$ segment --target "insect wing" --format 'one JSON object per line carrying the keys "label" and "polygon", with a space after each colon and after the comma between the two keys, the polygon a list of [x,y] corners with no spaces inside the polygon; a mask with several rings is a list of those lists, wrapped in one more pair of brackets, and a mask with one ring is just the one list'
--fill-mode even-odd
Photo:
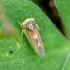
{"label": "insect wing", "polygon": [[45,53],[42,41],[40,35],[38,31],[38,29],[35,23],[34,26],[34,30],[32,31],[26,28],[25,27],[24,32],[32,47],[39,56],[44,56],[45,54]]}

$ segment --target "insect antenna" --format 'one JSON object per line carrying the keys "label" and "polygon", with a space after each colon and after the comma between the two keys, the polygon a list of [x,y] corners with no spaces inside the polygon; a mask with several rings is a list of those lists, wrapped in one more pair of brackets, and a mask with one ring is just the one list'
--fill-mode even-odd
{"label": "insect antenna", "polygon": [[18,21],[16,22],[19,23],[20,26],[22,27],[21,23]]}

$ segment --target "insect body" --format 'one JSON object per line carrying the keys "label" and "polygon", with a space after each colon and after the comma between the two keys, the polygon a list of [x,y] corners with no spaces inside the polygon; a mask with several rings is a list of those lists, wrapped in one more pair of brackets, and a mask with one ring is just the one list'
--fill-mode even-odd
{"label": "insect body", "polygon": [[39,56],[44,56],[45,54],[45,53],[42,41],[40,35],[38,31],[38,28],[36,24],[35,25],[35,20],[32,18],[28,18],[30,19],[26,19],[21,25],[23,29],[22,28],[22,32],[21,37],[23,33],[23,31],[29,41],[32,47]]}

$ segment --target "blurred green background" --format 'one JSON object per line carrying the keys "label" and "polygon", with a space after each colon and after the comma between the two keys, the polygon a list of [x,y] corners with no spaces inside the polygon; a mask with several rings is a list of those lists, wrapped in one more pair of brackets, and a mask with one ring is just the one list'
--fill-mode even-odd
{"label": "blurred green background", "polygon": [[[4,0],[0,1],[0,16],[1,14],[0,19],[0,70],[70,70],[70,60],[69,58],[70,54],[69,55],[70,48],[69,50],[70,44],[67,38],[65,38],[65,36],[60,32],[46,15],[41,9],[41,8],[37,6],[39,5],[34,4],[31,0]],[[35,21],[41,29],[42,28],[44,29],[41,31],[39,31],[43,42],[46,54],[44,57],[39,57],[31,47],[31,46],[26,37],[23,33],[23,37],[22,38],[19,42],[19,40],[21,33],[22,29],[20,25],[16,22],[18,21],[22,23],[22,22],[28,18],[32,17],[31,16],[35,19]],[[64,1],[64,0],[60,1],[62,0],[56,0],[55,3],[57,6],[58,11],[59,11],[64,23],[64,24],[68,31],[68,33],[70,29],[69,22],[70,22],[69,17],[70,17],[69,14],[70,9],[69,11],[70,4],[69,0]]]}

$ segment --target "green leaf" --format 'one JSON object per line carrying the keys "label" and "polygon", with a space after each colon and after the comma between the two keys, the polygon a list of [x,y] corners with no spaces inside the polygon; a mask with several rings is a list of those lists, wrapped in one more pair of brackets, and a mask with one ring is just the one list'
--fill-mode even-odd
{"label": "green leaf", "polygon": [[[58,9],[60,13],[60,15],[62,18],[64,24],[67,29],[68,33],[69,31],[69,37],[70,35],[70,8],[69,10],[70,6],[70,1],[68,0],[67,1],[65,0],[59,1],[61,0],[57,0],[56,2]],[[70,70],[70,55],[69,53],[69,57],[65,66],[64,70]]]}
{"label": "green leaf", "polygon": [[69,7],[70,9],[70,4],[69,0],[66,1],[62,0],[63,1],[58,0],[57,2],[56,0],[56,3],[58,7],[60,14],[61,18],[62,17],[64,25],[65,25],[69,32],[70,33],[70,32],[69,29],[70,31],[70,26],[69,21],[70,23],[69,17],[70,19],[69,11],[70,13]]}
{"label": "green leaf", "polygon": [[[24,34],[22,38],[19,42],[15,40],[15,39],[12,35],[12,37],[0,39],[0,70],[60,70],[62,69],[67,56],[69,52],[69,47],[70,45],[66,38],[64,38],[62,34],[56,29],[55,25],[52,24],[52,23],[41,10],[41,9],[36,6],[35,4],[30,1],[26,0],[7,0],[3,2],[3,6],[9,22],[15,29],[17,32],[18,38],[20,38],[20,35],[22,30],[21,26],[17,23],[17,21],[21,22],[21,23],[28,18],[32,17],[31,16],[32,14],[32,16],[35,20],[37,24],[38,24],[40,28],[43,28],[43,31],[39,31],[42,38],[42,39],[44,46],[46,54],[44,57],[39,57],[31,47],[31,46],[28,41],[26,37],[25,36]],[[12,50],[12,54],[11,52]]]}

